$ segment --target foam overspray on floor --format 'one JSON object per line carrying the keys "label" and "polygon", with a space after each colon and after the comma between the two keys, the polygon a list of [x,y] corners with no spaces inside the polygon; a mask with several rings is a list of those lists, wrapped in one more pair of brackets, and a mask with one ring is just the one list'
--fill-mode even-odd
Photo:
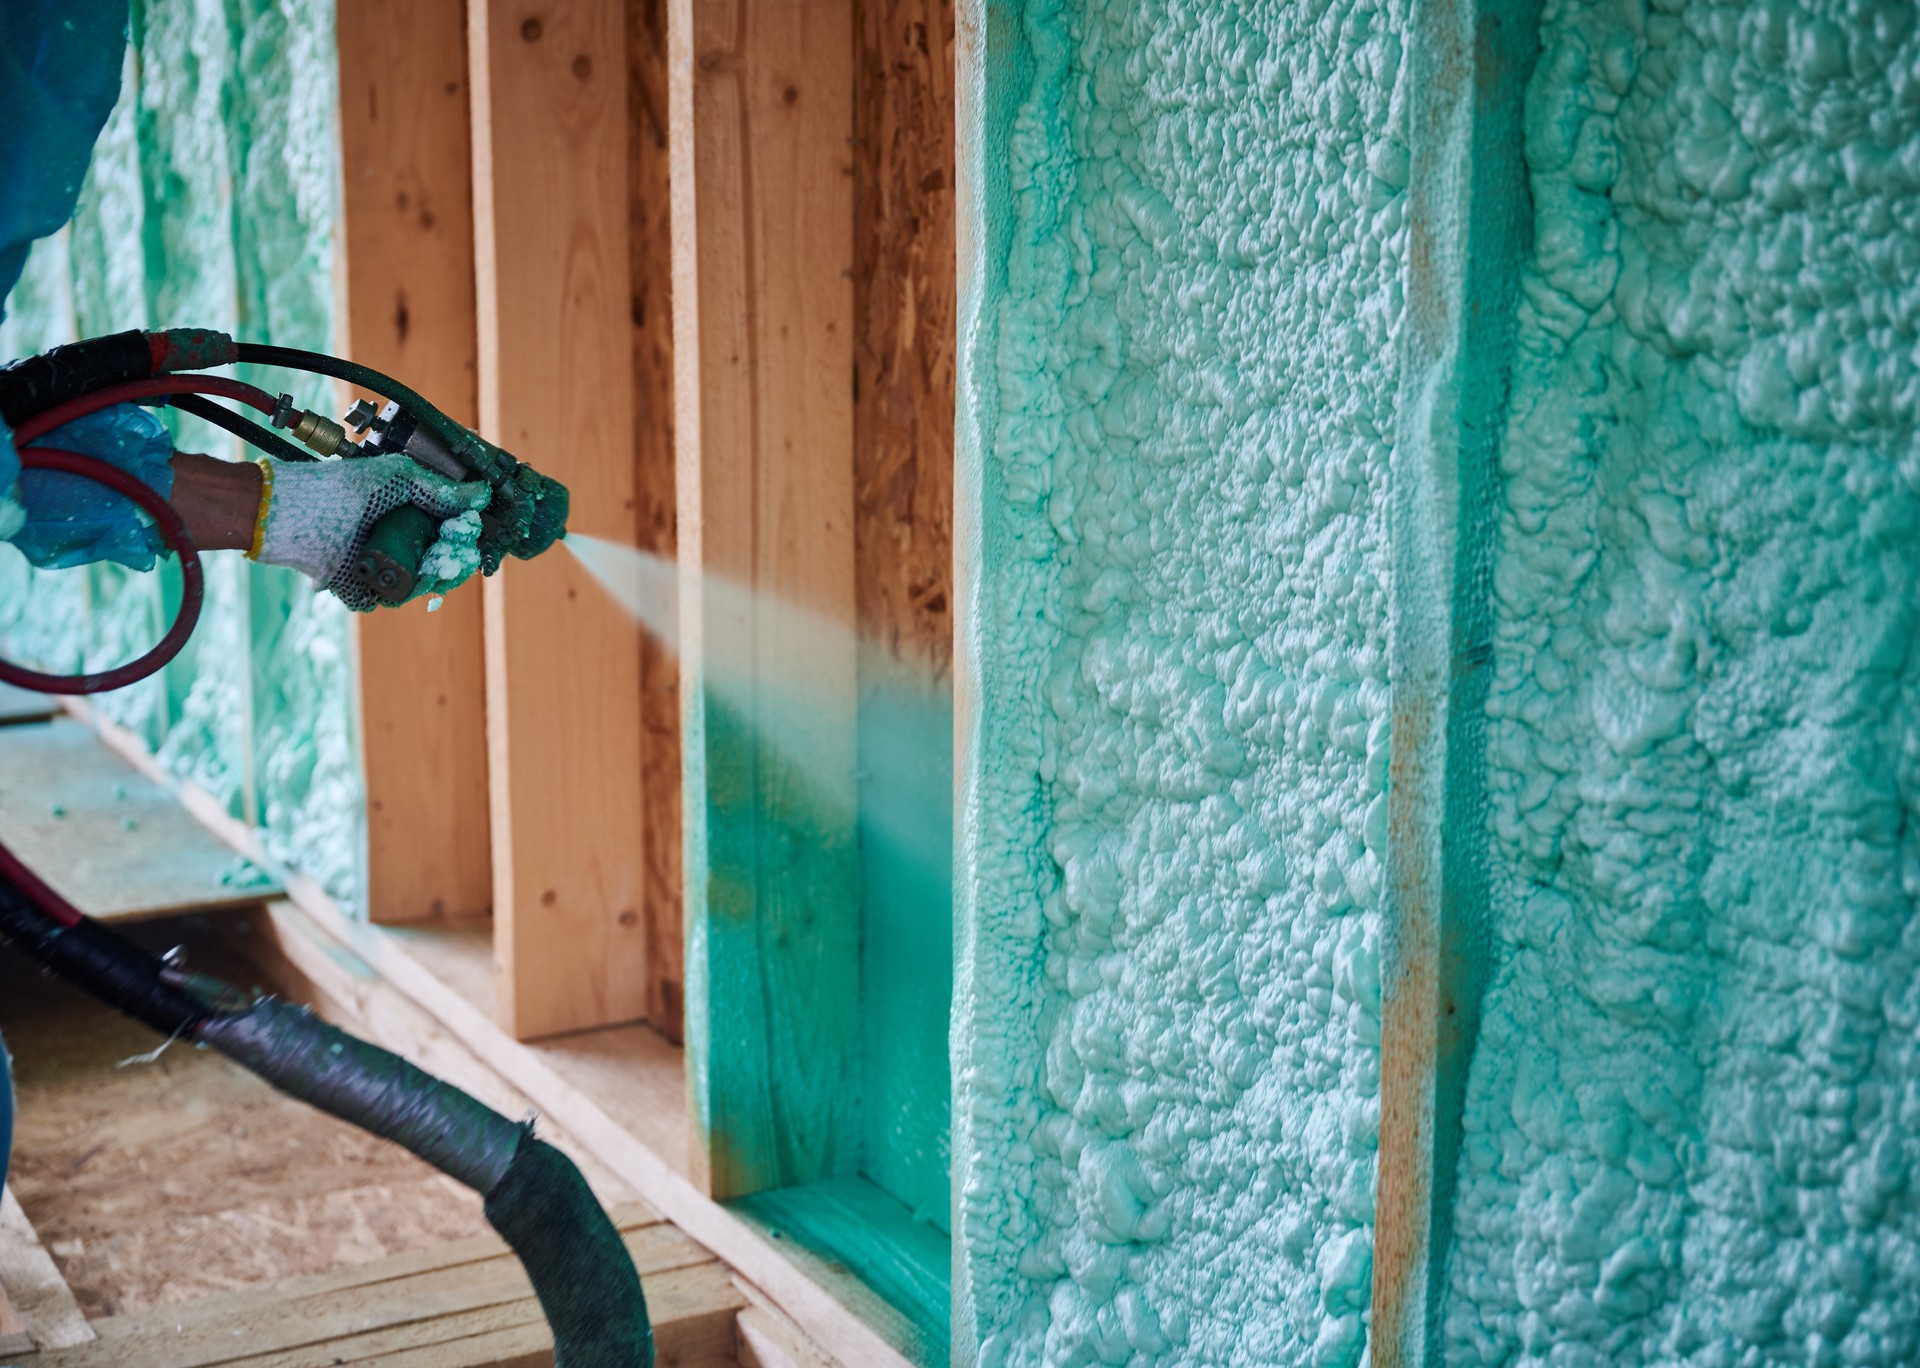
{"label": "foam overspray on floor", "polygon": [[[101,133],[71,227],[37,245],[0,331],[0,351],[10,358],[65,341],[135,327],[198,326],[229,330],[246,339],[324,350],[331,346],[333,242],[337,203],[333,14],[331,0],[136,3],[120,100]],[[348,615],[293,572],[210,555],[202,623],[186,650],[160,676],[97,701],[104,715],[138,733],[171,772],[213,793],[235,815],[260,826],[267,850],[352,904],[361,888],[364,838]],[[0,625],[8,648],[56,668],[99,667],[127,660],[157,640],[178,594],[178,569],[168,563],[153,575],[100,566],[33,576]],[[335,403],[331,384],[265,372],[245,377],[326,410]],[[175,427],[182,448],[230,453],[232,439],[191,419]],[[17,562],[1,571],[13,582],[27,578]]]}
{"label": "foam overspray on floor", "polygon": [[1170,1362],[1356,1364],[1366,1341],[1378,1107],[1379,945],[1387,728],[1385,487],[1401,300],[1406,150],[1397,118],[1403,8],[1129,4],[982,5],[987,88],[962,99],[961,153],[978,188],[968,231],[982,254],[963,279],[960,503],[975,509],[977,586],[961,613],[975,670],[959,858],[955,1140],[962,1273],[955,1338],[987,1364]]}
{"label": "foam overspray on floor", "polygon": [[1470,1081],[1446,1334],[1448,1363],[1915,1363],[1920,1355],[1920,929],[1920,651],[1920,408],[1914,348],[1920,323],[1920,41],[1910,5],[1669,3],[1638,7],[1548,2],[1525,117],[1536,243],[1526,274],[1503,485],[1488,763],[1498,963]]}

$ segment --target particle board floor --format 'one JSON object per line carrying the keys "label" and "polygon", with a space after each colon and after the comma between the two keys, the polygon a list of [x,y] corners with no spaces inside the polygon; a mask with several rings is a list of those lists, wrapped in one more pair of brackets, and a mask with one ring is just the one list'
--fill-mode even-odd
{"label": "particle board floor", "polygon": [[[520,1265],[485,1225],[478,1197],[400,1150],[288,1099],[217,1054],[176,1044],[155,1052],[158,1037],[39,973],[0,942],[0,1032],[14,1059],[18,1106],[10,1183],[0,1210],[0,1368],[310,1368],[346,1364],[402,1368],[552,1368],[552,1339]],[[642,1275],[662,1367],[837,1368],[758,1292],[584,1153],[565,1131],[543,1120],[541,1134],[575,1156],[592,1187],[615,1213]],[[325,992],[257,935],[265,889],[218,913],[138,922],[124,930],[153,949],[182,945],[189,967],[245,987],[293,993],[350,1030],[405,1038],[387,1042],[509,1115],[527,1110],[527,1099],[381,980],[327,972]],[[0,726],[0,833],[57,881],[63,867],[31,847],[7,809],[92,785],[84,802],[57,796],[46,804],[86,818],[55,841],[88,824],[101,843],[135,793],[154,802],[158,829],[182,819],[178,844],[210,840],[164,793],[108,753],[82,726],[64,719]],[[134,892],[167,880],[176,846],[120,842],[114,877]],[[596,1078],[614,1096],[632,1088],[625,1069]],[[181,899],[189,906],[209,900],[205,881]],[[70,887],[69,896],[94,911],[101,903]],[[23,756],[41,763],[28,781]]]}
{"label": "particle board floor", "polygon": [[106,749],[82,723],[63,717],[0,726],[0,839],[53,887],[90,915],[106,921],[128,921],[198,910],[253,906],[280,893],[277,882],[250,866],[181,809],[171,795]]}
{"label": "particle board floor", "polygon": [[[23,1245],[44,1261],[85,1334],[34,1345],[0,1313],[0,1368],[550,1368],[552,1339],[520,1264],[485,1225],[477,1197],[405,1153],[283,1097],[218,1055],[175,1045],[150,1062],[126,1063],[152,1048],[156,1038],[0,951],[0,1025],[16,1063],[19,1108],[11,1185],[21,1198],[0,1222],[0,1287],[13,1287]],[[610,1208],[641,1274],[662,1368],[833,1368],[706,1249],[631,1196]],[[198,918],[131,928],[150,945],[181,943],[193,968],[248,986],[251,965],[232,950],[232,928]],[[590,1163],[582,1167],[603,1194],[614,1180]]]}
{"label": "particle board floor", "polygon": [[[175,1044],[150,1062],[131,1062],[161,1043],[153,1033],[38,973],[18,956],[0,949],[0,1031],[14,1059],[17,1096],[16,1130],[9,1184],[88,1318],[120,1316],[239,1288],[374,1260],[486,1232],[478,1197],[403,1151],[285,1097],[220,1055]],[[191,934],[161,938],[144,928],[153,940],[187,939],[190,963],[233,975],[234,966]]]}

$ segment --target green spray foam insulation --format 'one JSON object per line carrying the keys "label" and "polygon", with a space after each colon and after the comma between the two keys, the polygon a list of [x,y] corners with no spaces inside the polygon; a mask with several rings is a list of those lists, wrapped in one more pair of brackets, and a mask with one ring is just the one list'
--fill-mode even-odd
{"label": "green spray foam insulation", "polygon": [[[920,1218],[944,1230],[949,1223],[949,1098],[947,1032],[952,973],[952,695],[946,678],[893,656],[843,622],[711,574],[700,587],[710,621],[757,624],[751,631],[707,634],[703,664],[711,702],[725,710],[729,725],[745,725],[806,785],[813,752],[806,739],[823,719],[842,724],[853,706],[858,739],[856,809],[862,890],[865,1172]],[[678,649],[680,570],[672,559],[582,534],[569,532],[561,543],[627,612],[668,646]],[[822,642],[857,655],[858,700],[821,693],[799,672],[767,667],[748,652],[778,652],[781,641],[801,647]]]}
{"label": "green spray foam insulation", "polygon": [[[1427,594],[1465,608],[1446,545],[1428,583],[1403,584],[1402,441],[1459,442],[1461,522],[1493,527],[1451,664],[1476,753],[1445,765],[1449,850],[1484,847],[1484,879],[1461,882],[1486,988],[1454,1146],[1432,1143],[1458,1197],[1436,1220],[1428,1363],[1920,1363],[1920,392],[1920,23],[1911,4],[1550,1],[1542,5],[1030,3],[969,6],[983,61],[962,66],[963,205],[959,489],[977,532],[975,597],[961,611],[978,669],[962,795],[956,1011],[957,1341],[993,1368],[1071,1362],[1356,1364],[1369,1353],[1380,1019],[1388,742],[1415,753],[1388,647],[1431,626],[1392,607]],[[1503,396],[1466,360],[1433,388],[1402,384],[1402,341],[1514,297]],[[1435,145],[1459,125],[1419,116],[1453,98],[1469,124],[1514,90],[1494,56],[1537,50],[1518,131],[1493,152],[1524,157],[1524,180],[1488,205],[1473,144]],[[1502,284],[1433,321],[1450,212],[1519,225],[1463,250]],[[1440,233],[1409,234],[1409,188],[1440,204]],[[1468,25],[1464,44],[1421,46],[1432,15]]]}
{"label": "green spray foam insulation", "polygon": [[1378,1129],[1388,726],[1388,486],[1405,245],[1404,4],[1232,6],[1034,2],[982,6],[983,59],[967,76],[959,154],[978,197],[963,206],[960,395],[955,506],[973,510],[975,582],[959,616],[976,669],[960,800],[955,1017],[956,1348],[998,1368],[1061,1363],[1358,1364],[1367,1350]]}

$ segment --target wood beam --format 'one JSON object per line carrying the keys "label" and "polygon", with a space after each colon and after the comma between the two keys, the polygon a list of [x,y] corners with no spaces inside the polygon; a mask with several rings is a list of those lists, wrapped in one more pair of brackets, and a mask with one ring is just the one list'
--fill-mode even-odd
{"label": "wood beam", "polygon": [[[628,4],[629,210],[639,547],[670,560],[676,553],[676,519],[671,292],[671,239],[666,8],[659,0]],[[649,962],[647,1020],[677,1043],[682,1037],[684,982],[684,927],[681,905],[681,785],[678,662],[673,643],[647,631],[642,642],[641,681],[642,796],[644,807],[645,910]]]}
{"label": "wood beam", "polygon": [[[0,1280],[10,1312],[8,1337],[24,1336],[36,1349],[55,1349],[91,1343],[97,1338],[54,1261],[42,1245],[10,1187],[0,1191]],[[17,1346],[8,1352],[25,1354]]]}
{"label": "wood beam", "polygon": [[1525,258],[1534,236],[1522,148],[1524,113],[1540,29],[1538,0],[1433,0],[1413,16],[1406,303],[1399,358],[1402,405],[1392,456],[1390,655],[1392,746],[1388,790],[1387,903],[1381,964],[1380,1104],[1372,1277],[1371,1359],[1376,1368],[1425,1368],[1446,1358],[1441,1334],[1468,1081],[1490,967],[1485,727],[1491,674],[1493,556],[1499,519],[1501,450],[1513,363],[1520,277],[1510,264]]}
{"label": "wood beam", "polygon": [[[473,424],[477,417],[471,174],[463,0],[338,0],[337,19],[343,177],[341,326],[347,355],[408,382],[459,421]],[[491,905],[481,590],[476,583],[452,593],[431,617],[424,601],[355,618],[363,759],[368,811],[368,911],[375,922],[393,923],[483,917]]]}
{"label": "wood beam", "polygon": [[[570,486],[570,529],[630,545],[637,539],[630,315],[625,14],[617,0],[561,5],[541,0],[474,0],[468,26],[473,107],[481,426],[485,434]],[[639,629],[561,547],[533,561],[511,563],[485,584],[485,648],[491,774],[496,962],[502,1023],[522,1039],[639,1018],[646,1012],[646,931],[643,914]]]}
{"label": "wood beam", "polygon": [[673,0],[669,13],[670,135],[680,581],[686,913],[688,923],[687,1040],[696,1177],[715,1196],[730,1197],[849,1171],[857,1159],[859,915],[856,890],[853,509],[852,93],[854,37],[851,0]]}

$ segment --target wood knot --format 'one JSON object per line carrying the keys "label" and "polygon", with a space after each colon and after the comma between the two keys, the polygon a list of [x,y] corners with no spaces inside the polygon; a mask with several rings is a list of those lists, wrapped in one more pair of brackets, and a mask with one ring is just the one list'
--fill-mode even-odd
{"label": "wood knot", "polygon": [[593,65],[591,57],[584,53],[576,56],[571,65],[572,74],[578,79],[585,81],[592,75]]}
{"label": "wood knot", "polygon": [[530,43],[537,42],[543,35],[544,30],[541,20],[537,17],[529,17],[520,25],[520,34],[524,41]]}

